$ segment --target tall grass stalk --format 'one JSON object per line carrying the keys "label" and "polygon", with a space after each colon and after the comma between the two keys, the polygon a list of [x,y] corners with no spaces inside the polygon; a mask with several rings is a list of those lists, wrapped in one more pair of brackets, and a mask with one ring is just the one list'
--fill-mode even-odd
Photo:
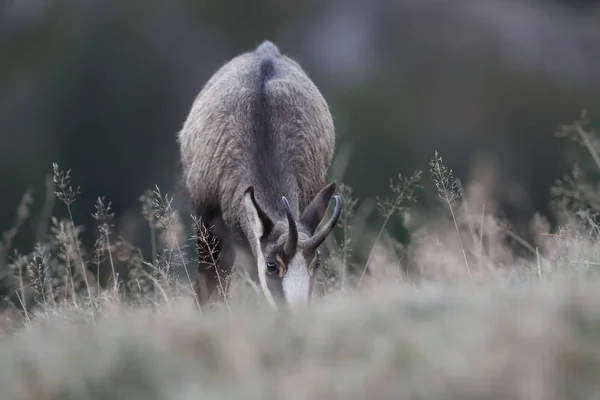
{"label": "tall grass stalk", "polygon": [[461,235],[454,211],[453,206],[454,201],[458,199],[459,187],[453,176],[452,170],[445,167],[442,158],[435,150],[434,157],[430,162],[430,170],[440,199],[446,203],[450,213],[461,249],[464,261],[472,287],[474,288],[474,282]]}

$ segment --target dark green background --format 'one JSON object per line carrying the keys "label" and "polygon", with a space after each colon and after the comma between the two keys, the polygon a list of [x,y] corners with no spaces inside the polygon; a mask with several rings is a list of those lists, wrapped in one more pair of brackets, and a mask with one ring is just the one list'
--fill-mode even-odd
{"label": "dark green background", "polygon": [[[558,126],[575,120],[583,107],[594,117],[600,113],[600,12],[594,1],[471,1],[311,0],[307,1],[79,0],[31,1],[6,0],[0,3],[0,176],[2,187],[0,227],[9,228],[22,193],[33,187],[35,199],[34,214],[18,236],[17,244],[23,252],[29,252],[44,195],[44,181],[55,161],[64,169],[72,169],[72,181],[83,190],[73,209],[76,222],[93,228],[91,215],[97,196],[107,196],[117,213],[118,233],[141,245],[147,237],[143,221],[137,219],[139,194],[156,184],[165,192],[175,193],[178,153],[175,138],[202,83],[226,60],[268,38],[301,63],[329,101],[339,135],[338,148],[347,147],[352,153],[342,180],[351,185],[360,199],[386,195],[389,178],[418,168],[426,170],[436,148],[461,179],[468,180],[475,156],[494,157],[500,178],[495,193],[517,226],[522,226],[534,210],[545,210],[549,185],[567,169],[568,154],[565,142],[552,137]],[[57,203],[54,214],[64,213],[64,207]],[[514,187],[522,187],[522,194],[516,197]],[[391,226],[399,233],[397,220]],[[92,240],[90,228],[85,239]]]}

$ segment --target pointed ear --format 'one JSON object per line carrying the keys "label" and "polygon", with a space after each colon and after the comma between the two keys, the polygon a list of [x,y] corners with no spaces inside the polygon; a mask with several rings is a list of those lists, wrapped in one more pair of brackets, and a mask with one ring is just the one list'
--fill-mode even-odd
{"label": "pointed ear", "polygon": [[326,186],[316,195],[312,201],[303,212],[300,218],[300,222],[309,229],[311,235],[313,235],[317,227],[324,217],[330,200],[336,188],[336,183],[332,182]]}
{"label": "pointed ear", "polygon": [[273,227],[273,222],[258,204],[255,198],[253,186],[250,186],[244,193],[244,202],[246,213],[251,229],[256,236],[256,238],[260,240],[263,236],[268,234]]}

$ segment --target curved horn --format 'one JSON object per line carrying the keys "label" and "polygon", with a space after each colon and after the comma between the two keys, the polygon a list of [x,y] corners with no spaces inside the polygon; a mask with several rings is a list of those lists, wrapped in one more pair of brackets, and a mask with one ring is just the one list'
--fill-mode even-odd
{"label": "curved horn", "polygon": [[292,257],[296,253],[298,241],[298,231],[296,223],[289,203],[285,196],[283,196],[282,200],[287,217],[289,226],[289,232],[288,237],[284,246],[284,252],[287,256]]}
{"label": "curved horn", "polygon": [[324,226],[309,239],[306,241],[305,246],[309,248],[316,249],[323,243],[326,238],[331,232],[335,226],[341,214],[343,203],[341,197],[337,195],[335,195],[330,198],[335,200],[336,204],[333,213],[331,217]]}

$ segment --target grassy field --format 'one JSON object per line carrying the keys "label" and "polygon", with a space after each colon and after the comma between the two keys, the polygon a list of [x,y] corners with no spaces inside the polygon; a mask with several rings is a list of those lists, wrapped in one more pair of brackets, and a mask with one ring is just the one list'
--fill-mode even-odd
{"label": "grassy field", "polygon": [[277,399],[333,398],[340,399],[391,398],[424,399],[596,399],[600,393],[600,340],[599,283],[578,283],[478,289],[438,286],[417,289],[399,286],[334,297],[303,314],[275,316],[267,310],[236,310],[201,316],[186,298],[154,309],[118,307],[105,312],[92,323],[73,309],[39,318],[18,334],[8,335],[0,340],[0,385],[3,399]]}
{"label": "grassy field", "polygon": [[[65,207],[67,218],[50,218],[48,232],[27,255],[12,249],[11,242],[28,215],[30,200],[26,195],[18,209],[15,225],[6,232],[0,245],[0,283],[8,300],[0,319],[0,394],[5,400],[96,399],[344,399],[600,399],[600,227],[596,221],[597,189],[578,168],[552,189],[559,228],[550,232],[549,224],[537,216],[531,224],[533,241],[520,238],[495,213],[492,199],[486,195],[486,181],[473,181],[463,188],[435,152],[429,171],[440,207],[438,212],[423,217],[412,206],[424,176],[420,171],[391,181],[389,198],[377,200],[382,223],[373,233],[365,228],[360,204],[346,185],[339,189],[346,203],[335,240],[330,241],[319,293],[309,310],[293,314],[271,312],[253,284],[239,274],[223,282],[224,298],[207,309],[199,309],[190,292],[191,277],[181,267],[195,264],[182,217],[172,204],[172,199],[157,189],[141,196],[141,212],[152,236],[152,251],[148,256],[115,234],[109,202],[99,198],[95,212],[98,240],[91,250],[82,246],[70,209],[78,194],[68,174],[55,165],[53,191]],[[583,120],[562,129],[560,135],[579,138],[593,162],[599,160],[596,139]],[[394,218],[402,218],[411,233],[411,243],[403,246],[386,234],[386,224]]]}

